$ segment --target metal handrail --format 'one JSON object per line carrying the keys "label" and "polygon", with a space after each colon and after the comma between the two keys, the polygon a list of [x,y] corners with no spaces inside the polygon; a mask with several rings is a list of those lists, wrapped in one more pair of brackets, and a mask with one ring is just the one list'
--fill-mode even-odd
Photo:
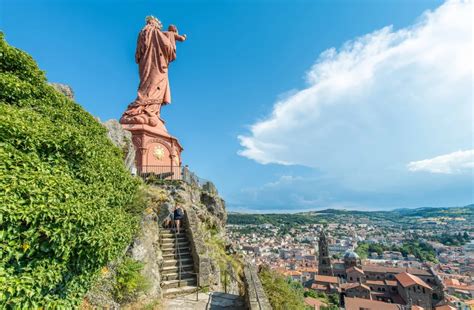
{"label": "metal handrail", "polygon": [[[198,284],[197,284],[196,297],[196,301],[198,301],[198,294],[200,290],[206,288],[206,287],[210,287],[210,284],[204,285],[206,286],[202,286]],[[196,275],[196,279],[197,283],[199,283],[199,274],[201,273],[197,272],[186,272],[190,274]]]}
{"label": "metal handrail", "polygon": [[181,279],[182,265],[180,249],[178,238],[177,228],[176,223],[174,223],[175,227],[175,244],[176,242],[175,254],[177,254],[178,260],[178,287],[181,287]]}
{"label": "metal handrail", "polygon": [[231,279],[232,279],[237,282],[242,281],[240,280],[235,277],[230,273],[229,273],[227,269],[225,269],[224,272],[224,290],[226,294],[228,293],[227,288],[227,275],[230,275]]}
{"label": "metal handrail", "polygon": [[180,165],[174,166],[176,165],[142,165],[137,171],[137,175],[143,178],[147,178],[153,176],[159,179],[166,180],[166,179],[171,180],[182,180],[182,168]]}

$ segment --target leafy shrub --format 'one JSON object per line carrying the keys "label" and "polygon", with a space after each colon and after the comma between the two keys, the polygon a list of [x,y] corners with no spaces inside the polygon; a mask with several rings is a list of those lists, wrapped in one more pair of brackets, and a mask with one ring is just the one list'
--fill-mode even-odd
{"label": "leafy shrub", "polygon": [[115,299],[120,302],[133,300],[139,293],[147,290],[150,285],[147,279],[141,274],[144,264],[135,260],[131,258],[127,257],[117,269],[116,278],[116,283],[114,289]]}
{"label": "leafy shrub", "polygon": [[44,74],[28,54],[7,44],[0,32],[0,308],[71,308],[79,303],[97,271],[109,261],[117,257],[131,240],[137,225],[136,217],[130,215],[126,209],[133,199],[138,187],[138,181],[129,175],[123,164],[121,150],[113,146],[107,137],[105,128],[80,106],[56,91],[48,84]]}
{"label": "leafy shrub", "polygon": [[268,298],[273,309],[280,310],[278,309],[292,310],[305,309],[304,298],[304,292],[301,284],[295,282],[290,279],[288,279],[272,270],[267,266],[261,266],[259,273],[259,277]]}

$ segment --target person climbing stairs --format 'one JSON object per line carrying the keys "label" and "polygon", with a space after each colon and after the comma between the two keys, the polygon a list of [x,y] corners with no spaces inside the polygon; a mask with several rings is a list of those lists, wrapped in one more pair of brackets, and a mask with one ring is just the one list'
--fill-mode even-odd
{"label": "person climbing stairs", "polygon": [[182,227],[179,234],[174,231],[174,229],[161,229],[160,234],[161,247],[163,259],[163,263],[161,269],[161,285],[164,297],[169,297],[187,294],[194,292],[198,289],[197,284],[197,278],[194,267],[194,263],[191,251],[190,243],[186,232],[186,228]]}

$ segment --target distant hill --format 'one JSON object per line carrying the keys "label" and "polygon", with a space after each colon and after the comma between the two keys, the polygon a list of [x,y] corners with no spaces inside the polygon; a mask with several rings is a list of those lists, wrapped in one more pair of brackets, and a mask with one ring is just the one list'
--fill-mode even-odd
{"label": "distant hill", "polygon": [[401,222],[404,219],[408,221],[414,218],[434,218],[438,217],[455,218],[462,217],[470,221],[474,221],[474,204],[470,204],[462,207],[446,207],[432,208],[426,207],[411,209],[398,209],[387,211],[366,211],[335,209],[327,209],[315,211],[281,214],[252,214],[229,212],[227,224],[239,224],[243,225],[254,224],[271,224],[275,225],[284,224],[297,224],[301,225],[308,224],[321,224],[336,221],[341,217],[349,217],[371,219],[381,219],[394,222],[394,218]]}

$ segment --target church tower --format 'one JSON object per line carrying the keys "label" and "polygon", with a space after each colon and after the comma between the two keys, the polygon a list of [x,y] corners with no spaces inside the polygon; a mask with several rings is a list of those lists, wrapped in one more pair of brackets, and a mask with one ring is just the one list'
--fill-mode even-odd
{"label": "church tower", "polygon": [[324,230],[323,230],[320,235],[318,243],[319,255],[318,274],[323,275],[333,276],[333,271],[329,254],[327,238],[326,237]]}

